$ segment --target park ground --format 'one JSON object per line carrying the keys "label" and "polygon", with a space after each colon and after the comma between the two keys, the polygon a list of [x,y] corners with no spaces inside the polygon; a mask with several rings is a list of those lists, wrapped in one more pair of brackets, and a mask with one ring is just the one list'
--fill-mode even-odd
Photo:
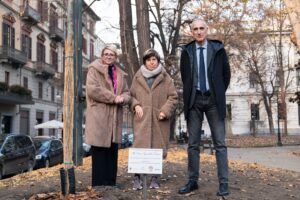
{"label": "park ground", "polygon": [[[300,172],[285,170],[277,168],[271,168],[255,163],[248,163],[243,161],[229,160],[230,172],[230,196],[226,199],[246,200],[251,199],[256,200],[260,199],[271,200],[283,199],[288,200],[300,199]],[[207,152],[201,154],[201,170],[199,182],[200,189],[186,195],[178,195],[177,190],[186,183],[187,179],[186,167],[187,163],[186,145],[178,145],[174,143],[169,150],[167,158],[164,162],[163,167],[163,174],[160,178],[161,188],[156,190],[149,189],[147,194],[149,199],[181,200],[200,199],[207,200],[220,198],[216,196],[216,192],[218,184],[217,180],[215,158]],[[25,199],[36,200],[47,200],[62,199],[60,193],[60,186],[59,169],[63,166],[60,165],[46,169],[41,169],[7,178],[0,181],[0,199],[11,200]],[[118,177],[117,181],[120,186],[119,188],[109,187],[99,187],[91,188],[91,161],[90,157],[84,158],[83,165],[76,168],[76,195],[70,195],[68,199],[86,200],[91,199],[117,200],[119,199],[126,200],[143,199],[143,195],[142,191],[132,191],[132,175],[127,173],[128,148],[119,150],[119,162]],[[277,140],[276,136],[263,136],[257,137],[245,136],[227,138],[227,144],[231,147],[255,147],[276,146]],[[300,145],[300,136],[289,136],[282,139],[284,145]],[[300,150],[287,155],[293,157],[300,157]]]}

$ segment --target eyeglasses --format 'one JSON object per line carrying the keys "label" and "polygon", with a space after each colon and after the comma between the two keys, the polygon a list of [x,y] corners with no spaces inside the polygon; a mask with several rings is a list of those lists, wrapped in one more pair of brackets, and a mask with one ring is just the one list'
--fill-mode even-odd
{"label": "eyeglasses", "polygon": [[110,57],[108,56],[113,57],[115,56],[115,54],[109,53],[104,53],[103,55],[107,57]]}

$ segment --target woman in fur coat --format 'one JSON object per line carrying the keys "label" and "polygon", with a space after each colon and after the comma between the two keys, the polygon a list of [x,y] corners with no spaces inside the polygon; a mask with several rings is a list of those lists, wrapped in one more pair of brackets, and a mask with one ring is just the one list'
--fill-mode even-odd
{"label": "woman in fur coat", "polygon": [[[154,49],[149,49],[143,53],[143,64],[136,73],[132,81],[130,92],[132,99],[131,107],[134,113],[134,139],[133,148],[159,148],[164,150],[164,155],[166,155],[166,151],[168,147],[170,132],[170,117],[172,116],[177,104],[178,96],[173,81],[160,62],[160,56]],[[142,182],[139,175],[137,173],[134,177],[134,184],[133,189],[136,190],[142,189]],[[157,189],[159,186],[157,176],[152,176],[150,188]]]}

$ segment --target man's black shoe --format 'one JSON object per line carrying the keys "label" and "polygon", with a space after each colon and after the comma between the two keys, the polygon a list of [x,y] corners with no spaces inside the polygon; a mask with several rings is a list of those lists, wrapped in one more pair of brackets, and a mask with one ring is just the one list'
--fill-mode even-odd
{"label": "man's black shoe", "polygon": [[180,194],[184,194],[192,192],[194,190],[198,189],[198,186],[197,181],[194,181],[190,180],[185,186],[179,189],[178,193]]}
{"label": "man's black shoe", "polygon": [[229,195],[229,192],[222,193],[218,192],[217,191],[217,196],[219,196],[224,197]]}

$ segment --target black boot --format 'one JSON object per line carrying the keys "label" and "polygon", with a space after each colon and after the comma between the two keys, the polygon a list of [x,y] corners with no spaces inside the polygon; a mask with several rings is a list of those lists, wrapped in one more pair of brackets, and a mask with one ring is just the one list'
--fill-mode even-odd
{"label": "black boot", "polygon": [[180,194],[184,194],[192,192],[194,190],[198,189],[198,186],[197,181],[192,180],[188,180],[190,181],[183,187],[179,189],[178,193]]}

